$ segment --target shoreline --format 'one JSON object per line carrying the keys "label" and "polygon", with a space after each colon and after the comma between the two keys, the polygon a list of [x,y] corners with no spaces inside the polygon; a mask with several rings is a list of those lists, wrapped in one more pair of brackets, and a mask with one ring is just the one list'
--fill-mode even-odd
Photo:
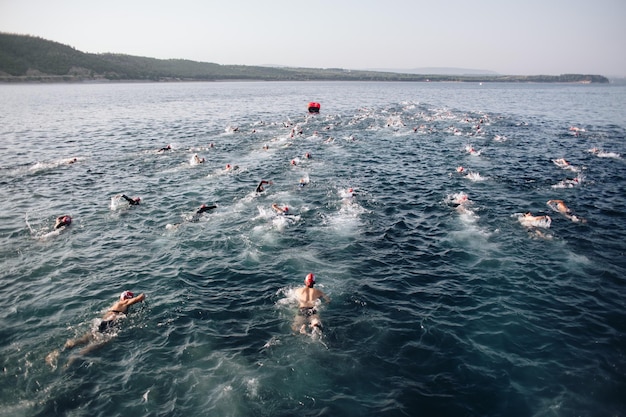
{"label": "shoreline", "polygon": [[293,79],[233,78],[206,79],[202,78],[193,79],[171,78],[147,79],[123,79],[91,78],[48,75],[50,76],[0,76],[0,84],[99,84],[118,83],[122,84],[129,83],[179,83],[202,82],[315,82],[323,81],[328,82],[391,82],[404,83],[408,82],[431,83],[461,83],[492,84],[496,83],[513,84],[559,84],[582,85],[621,85],[620,81],[608,79],[604,82],[585,80],[568,81],[558,80],[541,80],[537,78],[542,76],[498,76],[491,78],[478,78],[447,76],[436,76],[432,79],[423,77],[396,79],[346,78],[342,79],[312,78]]}

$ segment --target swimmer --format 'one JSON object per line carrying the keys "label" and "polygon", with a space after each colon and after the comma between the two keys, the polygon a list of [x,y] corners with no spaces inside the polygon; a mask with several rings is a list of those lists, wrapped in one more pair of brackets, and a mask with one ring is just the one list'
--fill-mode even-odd
{"label": "swimmer", "polygon": [[262,186],[265,185],[270,185],[274,184],[270,181],[261,180],[256,189],[256,192],[259,193],[266,191],[264,190],[266,189]]}
{"label": "swimmer", "polygon": [[304,178],[300,178],[299,183],[299,187],[303,187],[307,185],[310,181],[308,177],[302,177]]}
{"label": "swimmer", "polygon": [[311,154],[308,152],[306,152],[304,156],[306,159],[311,159]]}
{"label": "swimmer", "polygon": [[573,132],[573,135],[577,137],[579,136],[581,132],[585,132],[585,129],[583,128],[575,127],[573,126],[569,128],[570,133],[571,132]]}
{"label": "swimmer", "polygon": [[561,200],[548,200],[547,205],[559,212],[563,214],[569,214],[570,210],[565,203]]}
{"label": "swimmer", "polygon": [[206,204],[202,204],[194,214],[189,221],[192,222],[198,222],[203,213],[216,208],[218,207],[216,205],[208,206]]}
{"label": "swimmer", "polygon": [[132,199],[124,194],[122,194],[118,197],[125,199],[129,204],[130,205],[139,205],[141,200],[139,197],[136,197],[132,198]]}
{"label": "swimmer", "polygon": [[465,151],[469,153],[471,155],[476,155],[476,156],[480,155],[481,151],[478,151],[470,144],[465,147]]}
{"label": "swimmer", "polygon": [[295,159],[292,159],[290,163],[291,165],[296,166],[297,164],[297,163]]}
{"label": "swimmer", "polygon": [[[217,205],[207,206],[206,204],[202,204],[194,213],[191,217],[186,216],[185,221],[189,222],[194,223],[198,222],[204,213],[210,210],[217,208]],[[170,230],[172,229],[176,229],[184,223],[170,224],[169,223],[166,225],[166,229]]]}
{"label": "swimmer", "polygon": [[330,299],[325,293],[318,289],[314,288],[315,282],[315,276],[312,272],[306,275],[304,282],[304,287],[298,288],[295,292],[298,300],[298,304],[299,309],[293,325],[293,330],[302,334],[306,334],[307,327],[314,332],[320,332],[322,329],[322,324],[318,314],[318,300],[323,299],[326,303],[330,303]]}
{"label": "swimmer", "polygon": [[552,185],[552,188],[572,188],[578,186],[583,182],[584,178],[580,174],[576,177],[571,179],[565,179],[554,185]]}
{"label": "swimmer", "polygon": [[347,199],[352,199],[350,198],[354,197],[355,193],[354,189],[351,187],[345,190],[340,190],[339,194],[344,200]]}
{"label": "swimmer", "polygon": [[455,197],[452,201],[453,205],[458,206],[468,204],[472,201],[470,201],[467,194],[463,193],[459,193],[454,196]]}
{"label": "swimmer", "polygon": [[456,171],[459,173],[463,173],[465,170],[466,169],[462,166],[460,166],[456,168]]}
{"label": "swimmer", "polygon": [[520,223],[526,227],[533,227],[550,228],[551,220],[550,216],[544,215],[538,216],[534,216],[530,213],[532,212],[528,212],[519,217]]}
{"label": "swimmer", "polygon": [[612,158],[619,159],[621,158],[621,154],[614,152],[607,152],[600,149],[596,147],[590,149],[587,151],[599,157],[606,158]]}
{"label": "swimmer", "polygon": [[474,212],[469,208],[473,203],[469,198],[467,194],[463,192],[459,192],[448,197],[448,202],[452,204],[457,212],[462,215],[470,216],[475,217]]}
{"label": "swimmer", "polygon": [[553,159],[552,162],[559,167],[562,168],[568,167],[570,164],[568,161],[563,158],[559,158],[557,159]]}
{"label": "swimmer", "polygon": [[205,162],[205,158],[199,158],[198,154],[194,154],[191,161],[191,164],[200,164]]}
{"label": "swimmer", "polygon": [[546,204],[554,210],[560,213],[565,217],[574,222],[578,222],[585,223],[586,220],[575,215],[571,211],[567,205],[561,200],[549,200]]}
{"label": "swimmer", "polygon": [[78,161],[77,158],[73,158],[68,160],[65,162],[68,164],[73,164]]}
{"label": "swimmer", "polygon": [[269,146],[268,144],[264,144],[263,146],[263,150],[269,150]]}
{"label": "swimmer", "polygon": [[272,209],[276,211],[276,212],[280,214],[287,215],[289,211],[289,209],[287,206],[281,207],[280,207],[275,203],[272,204]]}
{"label": "swimmer", "polygon": [[157,152],[159,152],[159,153],[167,151],[172,150],[172,148],[170,144],[168,144],[168,145],[158,150]]}
{"label": "swimmer", "polygon": [[64,215],[56,218],[54,229],[60,229],[70,225],[72,221],[72,218],[68,215]]}
{"label": "swimmer", "polygon": [[[77,346],[87,345],[79,353],[83,355],[101,347],[111,339],[102,336],[113,334],[119,326],[120,320],[124,318],[128,314],[128,310],[131,305],[144,301],[145,297],[143,293],[137,296],[129,291],[124,291],[120,296],[119,300],[114,303],[102,317],[97,329],[86,333],[81,337],[74,339],[70,339],[64,344],[64,349],[71,349]],[[51,358],[58,356],[58,350],[48,355],[45,361],[49,363]],[[68,366],[72,363],[69,361]]]}

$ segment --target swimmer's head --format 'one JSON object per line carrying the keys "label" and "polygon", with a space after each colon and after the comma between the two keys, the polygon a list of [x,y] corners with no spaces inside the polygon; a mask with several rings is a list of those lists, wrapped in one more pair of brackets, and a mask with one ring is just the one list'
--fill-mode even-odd
{"label": "swimmer's head", "polygon": [[127,291],[122,292],[120,296],[120,300],[122,301],[133,298],[134,296],[134,295],[131,291],[125,290]]}
{"label": "swimmer's head", "polygon": [[64,216],[62,220],[63,223],[68,225],[70,224],[72,220],[70,216]]}
{"label": "swimmer's head", "polygon": [[283,208],[284,212],[288,212],[289,210],[290,209],[286,206]]}
{"label": "swimmer's head", "polygon": [[226,167],[226,169],[231,169],[231,165],[229,164],[227,164]]}
{"label": "swimmer's head", "polygon": [[307,287],[313,287],[313,286],[315,283],[315,276],[313,273],[309,273],[305,278],[304,282]]}
{"label": "swimmer's head", "polygon": [[137,197],[133,198],[133,201],[137,202],[135,203],[140,203],[141,200],[140,197]]}
{"label": "swimmer's head", "polygon": [[353,188],[349,188],[348,191],[348,193],[353,193],[354,189],[353,191]]}

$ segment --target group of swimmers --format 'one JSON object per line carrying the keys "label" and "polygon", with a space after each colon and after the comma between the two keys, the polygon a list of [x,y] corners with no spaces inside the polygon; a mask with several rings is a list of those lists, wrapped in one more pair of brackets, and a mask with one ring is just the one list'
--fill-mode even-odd
{"label": "group of swimmers", "polygon": [[[105,345],[119,329],[121,322],[127,315],[131,306],[145,301],[145,294],[136,295],[126,289],[102,316],[97,327],[74,339],[70,339],[64,344],[63,349],[68,351],[76,347],[84,347],[79,351],[79,355],[85,355]],[[319,316],[318,305],[320,301],[330,302],[330,298],[322,291],[314,287],[316,280],[315,274],[309,272],[304,279],[304,286],[295,290],[294,294],[298,304],[298,309],[292,328],[294,332],[302,334],[321,335],[322,323]],[[217,208],[217,206],[202,204],[187,221],[196,223],[204,213]],[[141,204],[141,197],[130,197],[125,194],[117,194],[113,199],[126,202],[130,206],[136,206]],[[57,217],[54,229],[63,229],[71,224],[72,218],[68,214]],[[274,203],[271,208],[281,215],[290,215],[289,207]],[[58,349],[47,355],[46,360],[51,366],[55,366],[60,353]],[[273,181],[261,180],[256,187],[255,192],[260,193],[265,192],[265,187],[272,185]],[[158,151],[162,152],[172,150],[172,146],[168,145]],[[71,356],[66,366],[70,366],[77,356]],[[310,153],[306,152],[305,158],[311,158]],[[168,225],[177,228],[180,224]],[[196,153],[193,158],[198,158]],[[299,185],[303,185],[302,179]]]}
{"label": "group of swimmers", "polygon": [[[81,336],[73,339],[68,339],[63,346],[63,350],[70,350],[76,347],[85,346],[79,351],[79,355],[85,355],[102,347],[111,340],[120,327],[121,321],[128,315],[130,306],[144,301],[146,297],[144,293],[136,295],[128,289],[120,294],[119,299],[114,302],[102,316],[96,329],[89,330]],[[312,272],[305,276],[303,287],[298,288],[294,291],[298,306],[298,310],[292,326],[294,332],[302,334],[310,334],[314,337],[320,337],[323,328],[318,309],[319,301],[330,302],[330,297],[322,291],[314,287],[316,283],[316,276]],[[60,354],[60,350],[56,349],[47,355],[45,360],[51,367],[56,368],[57,361]],[[65,366],[70,366],[77,357],[72,355]]]}
{"label": "group of swimmers", "polygon": [[[546,238],[551,237],[538,229],[547,229],[551,227],[552,219],[549,215],[534,215],[530,212],[526,212],[517,216],[519,222],[524,226],[534,231],[537,236]],[[546,204],[554,211],[560,214],[569,220],[576,223],[586,223],[585,219],[573,213],[563,200],[557,199],[550,199]],[[469,207],[472,202],[465,193],[459,193],[449,197],[451,203],[455,206],[457,211],[462,214],[474,214]],[[578,168],[572,165],[564,158],[558,158],[551,161],[560,168],[569,170],[575,172],[581,172]],[[563,184],[568,184],[568,187],[579,185],[581,181],[580,177],[573,178],[562,181]],[[467,174],[468,178],[476,179],[470,175],[475,174],[469,171],[464,166],[460,166],[455,169],[460,174]],[[479,155],[481,151],[475,151],[471,145],[467,145],[464,150],[473,155]],[[553,188],[566,188],[565,185],[561,187],[557,186],[553,186]]]}
{"label": "group of swimmers", "polygon": [[[145,300],[145,294],[134,295],[131,291],[124,291],[119,297],[103,315],[97,328],[77,338],[68,340],[63,347],[68,350],[81,346],[85,347],[79,352],[84,355],[98,348],[108,341],[107,335],[116,331],[120,322],[129,312],[130,307]],[[318,305],[321,300],[329,303],[330,299],[323,291],[315,288],[316,278],[313,273],[308,273],[304,280],[304,286],[294,290],[298,305],[298,311],[291,328],[298,333],[319,333],[322,329],[322,323],[319,314]],[[563,200],[554,199],[547,202],[549,207],[574,222],[583,222],[584,220],[572,213]],[[550,227],[551,220],[550,216],[534,216],[529,212],[520,217],[520,222],[531,227]],[[466,193],[459,193],[452,201],[460,212],[468,212],[471,201]],[[198,221],[203,214],[216,208],[216,205],[207,205],[203,204],[194,213],[188,221],[193,222]],[[71,224],[72,219],[68,214],[56,218],[55,229],[65,228]],[[141,197],[129,197],[124,194],[115,196],[127,202],[131,207],[141,204]],[[271,207],[277,213],[281,215],[290,215],[289,206],[280,205],[273,203]],[[272,181],[261,180],[256,187],[255,192],[260,193],[265,191],[266,187],[273,185]],[[559,159],[554,161],[559,167],[571,169],[571,165],[564,159]],[[472,155],[479,155],[479,152],[469,145],[465,150]],[[198,163],[204,162],[204,158],[200,159],[196,153],[192,158]],[[163,152],[172,150],[172,146],[168,145],[158,151]],[[347,195],[352,198],[353,189],[349,188]],[[300,187],[309,182],[301,178]],[[465,168],[460,167],[457,171],[461,173],[466,172]],[[311,158],[310,153],[306,152],[305,158]],[[292,159],[291,164],[296,165],[297,161]]]}

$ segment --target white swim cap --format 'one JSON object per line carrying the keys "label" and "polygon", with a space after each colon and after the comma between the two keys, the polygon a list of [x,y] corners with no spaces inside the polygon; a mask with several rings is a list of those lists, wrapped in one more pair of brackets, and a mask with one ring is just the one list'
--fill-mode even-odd
{"label": "white swim cap", "polygon": [[313,286],[314,283],[315,285],[315,276],[313,273],[309,273],[305,278],[305,285],[309,287]]}
{"label": "white swim cap", "polygon": [[122,301],[133,298],[134,296],[134,295],[131,291],[125,290],[127,291],[122,292],[120,296],[120,300]]}

